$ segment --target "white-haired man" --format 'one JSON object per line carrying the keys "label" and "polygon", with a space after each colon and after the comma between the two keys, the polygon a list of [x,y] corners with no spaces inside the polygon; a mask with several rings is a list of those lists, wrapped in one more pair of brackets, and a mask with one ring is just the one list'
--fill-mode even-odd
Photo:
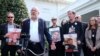
{"label": "white-haired man", "polygon": [[[39,9],[35,7],[32,8],[32,10],[31,10],[31,18],[24,21],[23,21],[23,23],[22,23],[22,34],[29,34],[30,36],[28,37],[29,38],[28,45],[24,45],[27,46],[28,49],[30,49],[31,51],[29,51],[27,52],[28,56],[36,56],[35,54],[40,54],[43,53],[44,50],[45,38],[44,38],[44,34],[45,35],[48,42],[51,46],[52,47],[52,49],[55,49],[56,47],[55,47],[55,44],[53,42],[52,45],[51,45],[51,43],[52,41],[51,40],[50,34],[48,33],[48,30],[47,31],[46,22],[43,19],[39,18]],[[34,52],[35,54],[31,53]],[[31,52],[31,51],[33,51]],[[26,41],[25,41],[26,42]]]}

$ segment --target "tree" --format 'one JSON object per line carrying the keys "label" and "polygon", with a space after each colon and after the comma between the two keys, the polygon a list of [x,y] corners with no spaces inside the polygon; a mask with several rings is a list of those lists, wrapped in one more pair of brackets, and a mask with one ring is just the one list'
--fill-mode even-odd
{"label": "tree", "polygon": [[6,21],[6,13],[10,11],[14,13],[15,15],[15,22],[19,24],[20,24],[21,20],[28,17],[27,9],[25,4],[24,1],[25,0],[0,0],[0,23],[5,23]]}

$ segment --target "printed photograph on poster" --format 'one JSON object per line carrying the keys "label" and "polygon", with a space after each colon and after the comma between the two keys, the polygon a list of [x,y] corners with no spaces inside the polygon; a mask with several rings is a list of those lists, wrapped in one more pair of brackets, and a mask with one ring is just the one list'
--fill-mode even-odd
{"label": "printed photograph on poster", "polygon": [[60,34],[60,28],[58,27],[54,28],[49,28],[49,32],[51,36],[53,41],[56,42],[61,41]]}
{"label": "printed photograph on poster", "polygon": [[64,39],[65,51],[68,52],[74,52],[78,51],[77,42],[77,34],[64,34]]}
{"label": "printed photograph on poster", "polygon": [[7,38],[6,39],[7,44],[10,45],[17,45],[19,41],[18,40],[20,37],[21,29],[17,28],[9,28],[8,33],[6,35]]}

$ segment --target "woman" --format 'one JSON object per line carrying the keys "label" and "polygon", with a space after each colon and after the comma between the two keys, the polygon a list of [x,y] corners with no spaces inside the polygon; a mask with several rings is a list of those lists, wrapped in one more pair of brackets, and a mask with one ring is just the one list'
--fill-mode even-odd
{"label": "woman", "polygon": [[88,52],[87,56],[100,56],[100,27],[98,27],[98,25],[96,17],[91,17],[89,21],[88,27],[87,28],[85,32],[86,44],[88,49],[87,52]]}

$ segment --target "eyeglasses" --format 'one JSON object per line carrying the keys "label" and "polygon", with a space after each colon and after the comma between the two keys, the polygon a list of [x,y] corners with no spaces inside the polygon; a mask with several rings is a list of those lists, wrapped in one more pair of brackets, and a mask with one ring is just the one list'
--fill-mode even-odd
{"label": "eyeglasses", "polygon": [[9,16],[6,18],[15,18],[10,16]]}

